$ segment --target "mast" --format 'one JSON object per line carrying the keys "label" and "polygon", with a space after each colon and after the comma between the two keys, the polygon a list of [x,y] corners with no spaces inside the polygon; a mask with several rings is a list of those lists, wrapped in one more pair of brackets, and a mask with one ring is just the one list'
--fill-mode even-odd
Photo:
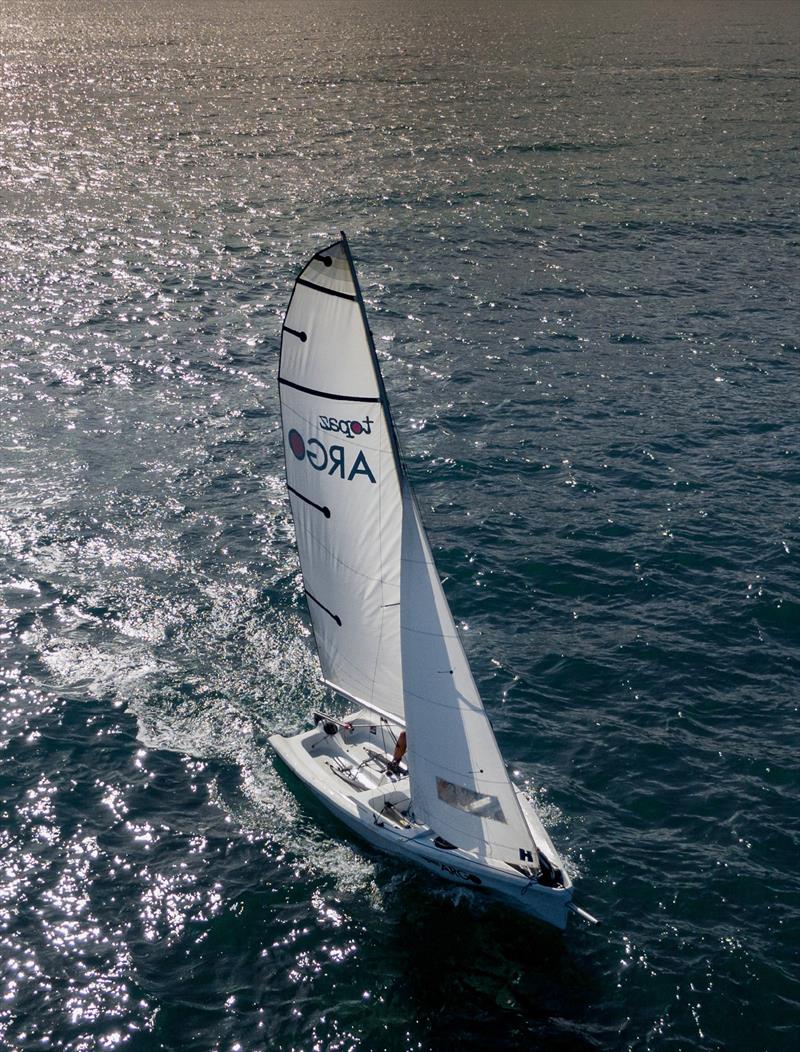
{"label": "mast", "polygon": [[406,473],[400,452],[396,429],[393,422],[391,410],[376,350],[373,335],[367,318],[366,309],[350,247],[345,232],[341,231],[342,244],[349,264],[370,352],[372,362],[378,384],[380,395],[395,458],[395,467],[399,477],[405,477]]}

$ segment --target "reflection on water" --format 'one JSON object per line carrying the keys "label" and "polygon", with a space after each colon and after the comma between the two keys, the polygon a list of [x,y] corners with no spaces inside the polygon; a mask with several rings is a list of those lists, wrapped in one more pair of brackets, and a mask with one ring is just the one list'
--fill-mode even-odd
{"label": "reflection on water", "polygon": [[[0,415],[0,1044],[11,1049],[379,1049],[788,1048],[798,1009],[790,933],[796,926],[794,691],[800,587],[797,572],[797,341],[791,333],[796,205],[787,131],[796,85],[797,7],[787,4],[665,5],[294,3],[9,3],[2,8]],[[283,487],[275,378],[279,322],[296,268],[343,225],[352,239],[396,417],[441,571],[502,747],[566,854],[581,898],[606,924],[560,938],[456,888],[440,886],[355,842],[273,763],[266,734],[293,730],[322,703]]]}

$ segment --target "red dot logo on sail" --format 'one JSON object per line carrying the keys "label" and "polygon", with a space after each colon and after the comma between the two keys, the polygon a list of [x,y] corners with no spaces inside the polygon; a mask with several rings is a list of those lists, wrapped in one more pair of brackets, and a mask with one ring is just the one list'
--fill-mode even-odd
{"label": "red dot logo on sail", "polygon": [[360,477],[365,477],[371,484],[375,484],[377,480],[368,462],[364,450],[338,444],[326,445],[314,436],[306,439],[293,427],[287,434],[288,445],[297,460],[304,461],[306,466],[317,472],[324,472],[331,477],[338,478],[351,482]]}
{"label": "red dot logo on sail", "polygon": [[298,460],[302,460],[305,455],[305,443],[299,432],[295,429],[291,429],[288,434],[288,442],[292,452]]}

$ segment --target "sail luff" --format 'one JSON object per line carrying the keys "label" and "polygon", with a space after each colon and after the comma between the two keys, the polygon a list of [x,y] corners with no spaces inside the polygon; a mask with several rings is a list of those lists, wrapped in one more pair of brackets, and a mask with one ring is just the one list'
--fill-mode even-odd
{"label": "sail luff", "polygon": [[398,436],[394,424],[390,405],[377,353],[371,328],[367,316],[365,304],[353,258],[345,232],[341,231],[341,238],[350,268],[370,352],[372,362],[388,427],[389,434],[395,459],[395,466],[399,477],[403,478],[406,473],[400,450]]}

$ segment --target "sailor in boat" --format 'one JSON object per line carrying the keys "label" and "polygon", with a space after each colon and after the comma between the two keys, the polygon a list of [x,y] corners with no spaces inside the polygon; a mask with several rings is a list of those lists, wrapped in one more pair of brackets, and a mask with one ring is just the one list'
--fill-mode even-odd
{"label": "sailor in boat", "polygon": [[403,729],[398,737],[395,746],[392,760],[387,763],[387,769],[392,773],[397,775],[400,771],[400,764],[407,750],[407,738],[406,733]]}

